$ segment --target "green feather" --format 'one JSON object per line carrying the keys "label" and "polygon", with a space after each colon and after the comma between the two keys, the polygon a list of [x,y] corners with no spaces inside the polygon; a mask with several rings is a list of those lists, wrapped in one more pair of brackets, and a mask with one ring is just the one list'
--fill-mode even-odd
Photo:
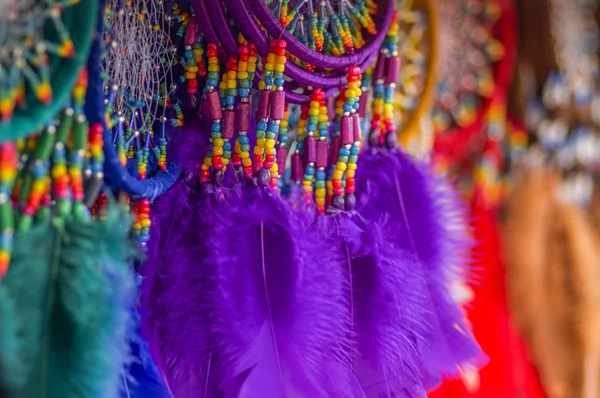
{"label": "green feather", "polygon": [[105,221],[57,220],[51,224],[36,226],[29,231],[16,234],[13,258],[8,272],[1,284],[14,304],[14,316],[7,311],[0,324],[13,323],[17,329],[19,363],[24,364],[10,378],[20,382],[14,392],[15,397],[34,398],[79,398],[118,397],[122,367],[128,358],[127,332],[130,326],[130,310],[134,300],[134,280],[127,261],[137,253],[127,235],[127,218],[119,211],[111,211]]}

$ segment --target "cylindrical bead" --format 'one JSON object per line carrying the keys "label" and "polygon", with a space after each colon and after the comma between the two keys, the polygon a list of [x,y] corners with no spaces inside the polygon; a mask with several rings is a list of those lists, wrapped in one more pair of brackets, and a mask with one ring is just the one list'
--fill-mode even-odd
{"label": "cylindrical bead", "polygon": [[398,57],[388,57],[386,60],[386,69],[385,80],[387,84],[394,84],[398,81],[400,61]]}
{"label": "cylindrical bead", "polygon": [[316,158],[316,137],[312,136],[310,136],[306,138],[306,157],[307,163],[315,163],[317,159]]}
{"label": "cylindrical bead", "polygon": [[335,103],[335,99],[336,97],[332,95],[332,96],[327,97],[326,104],[327,102],[328,120],[331,121],[335,120],[336,115],[335,108],[336,108]]}
{"label": "cylindrical bead", "polygon": [[220,102],[219,95],[217,91],[211,91],[206,94],[207,109],[209,113],[208,117],[212,120],[221,119],[222,117],[222,110]]}
{"label": "cylindrical bead", "polygon": [[365,117],[366,113],[367,104],[368,100],[368,96],[367,93],[363,93],[363,95],[361,95],[359,102],[358,115],[361,117]]}
{"label": "cylindrical bead", "polygon": [[352,128],[352,121],[350,116],[346,115],[341,118],[340,132],[342,145],[347,145],[353,143],[353,137],[354,139]]}
{"label": "cylindrical bead", "polygon": [[185,33],[184,40],[184,44],[186,45],[193,46],[196,42],[198,37],[199,31],[199,26],[197,21],[193,18],[189,18],[188,21],[188,25]]}
{"label": "cylindrical bead", "polygon": [[256,117],[260,120],[260,119],[267,118],[269,117],[270,103],[270,99],[271,91],[266,89],[260,91],[258,108]]}
{"label": "cylindrical bead", "polygon": [[319,140],[317,143],[317,154],[316,165],[319,169],[319,167],[323,167],[323,168],[327,166],[327,157],[328,144],[326,140]]}
{"label": "cylindrical bead", "polygon": [[270,117],[275,120],[282,120],[284,116],[285,92],[281,91],[274,91],[271,96],[271,107],[270,111],[271,111]]}
{"label": "cylindrical bead", "polygon": [[237,124],[239,131],[248,131],[250,127],[250,121],[251,103],[241,103],[237,111]]}
{"label": "cylindrical bead", "polygon": [[356,113],[355,113],[351,115],[352,123],[353,138],[354,142],[356,142],[361,141],[362,137],[360,119],[358,114]]}
{"label": "cylindrical bead", "polygon": [[276,156],[277,160],[278,169],[282,174],[285,169],[286,160],[287,156],[287,151],[288,153],[287,147],[283,146],[282,146],[278,148]]}
{"label": "cylindrical bead", "polygon": [[235,111],[228,109],[223,112],[223,123],[221,132],[224,139],[229,139],[233,137],[234,133]]}
{"label": "cylindrical bead", "polygon": [[332,137],[330,151],[329,164],[334,164],[337,162],[339,155],[341,137],[338,135]]}
{"label": "cylindrical bead", "polygon": [[302,180],[303,174],[303,165],[302,158],[300,154],[294,154],[292,155],[291,166],[292,180],[296,182],[300,182]]}
{"label": "cylindrical bead", "polygon": [[385,68],[385,58],[386,58],[385,54],[379,52],[374,71],[373,78],[376,81],[384,78]]}

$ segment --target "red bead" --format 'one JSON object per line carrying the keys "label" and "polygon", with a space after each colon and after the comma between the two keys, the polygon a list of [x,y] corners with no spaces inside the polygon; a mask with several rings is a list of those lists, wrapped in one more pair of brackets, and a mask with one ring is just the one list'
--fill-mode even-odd
{"label": "red bead", "polygon": [[209,175],[209,170],[202,170],[201,172],[201,176],[204,177],[208,177]]}
{"label": "red bead", "polygon": [[240,47],[239,45],[238,52],[241,54],[248,54],[248,47],[244,45],[241,45]]}
{"label": "red bead", "polygon": [[250,56],[256,56],[257,54],[257,50],[256,46],[252,43],[249,43],[248,46],[248,51]]}
{"label": "red bead", "polygon": [[342,184],[341,180],[334,180],[336,179],[332,180],[332,185],[334,189],[340,189],[342,188]]}
{"label": "red bead", "polygon": [[265,161],[263,165],[263,167],[270,170],[273,165],[274,162],[272,161]]}
{"label": "red bead", "polygon": [[355,179],[353,178],[347,178],[346,182],[346,186],[347,188],[352,187],[356,186],[355,185]]}
{"label": "red bead", "polygon": [[254,155],[253,158],[254,162],[256,163],[260,162],[261,164],[263,160],[262,155]]}
{"label": "red bead", "polygon": [[211,51],[215,51],[217,50],[217,46],[216,44],[211,42],[212,43],[208,43],[207,49],[210,51],[213,50]]}
{"label": "red bead", "polygon": [[349,194],[355,193],[355,188],[354,186],[350,187],[347,186],[346,191]]}
{"label": "red bead", "polygon": [[198,81],[195,79],[190,79],[192,80],[188,80],[188,87],[191,88],[197,88],[198,86]]}
{"label": "red bead", "polygon": [[267,154],[266,157],[266,161],[273,162],[275,161],[276,157],[275,155],[271,154]]}
{"label": "red bead", "polygon": [[240,60],[243,61],[248,62],[250,57],[249,56],[248,54],[240,54]]}
{"label": "red bead", "polygon": [[351,75],[359,75],[361,74],[360,67],[355,65],[348,67],[348,74]]}
{"label": "red bead", "polygon": [[276,55],[280,56],[284,56],[286,53],[286,52],[285,48],[278,48],[273,51]]}

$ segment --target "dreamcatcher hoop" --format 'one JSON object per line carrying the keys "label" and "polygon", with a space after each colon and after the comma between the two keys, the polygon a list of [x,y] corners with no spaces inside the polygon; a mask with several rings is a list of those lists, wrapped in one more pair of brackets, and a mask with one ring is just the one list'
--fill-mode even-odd
{"label": "dreamcatcher hoop", "polygon": [[[83,1],[79,3],[68,0],[63,0],[52,6],[57,8],[49,12],[57,13],[64,7],[58,17],[64,30],[53,28],[51,23],[46,22],[43,28],[45,34],[43,40],[52,43],[57,42],[61,37],[61,33],[68,33],[73,47],[63,52],[59,49],[50,49],[54,52],[59,51],[60,55],[49,52],[48,70],[52,96],[47,103],[40,102],[32,91],[26,86],[23,106],[15,108],[11,118],[7,121],[0,123],[0,142],[22,138],[36,131],[49,122],[65,105],[79,76],[79,71],[86,63],[95,31],[95,22],[98,15],[98,1]],[[0,92],[0,97],[5,93]],[[53,13],[52,17],[57,17]]]}

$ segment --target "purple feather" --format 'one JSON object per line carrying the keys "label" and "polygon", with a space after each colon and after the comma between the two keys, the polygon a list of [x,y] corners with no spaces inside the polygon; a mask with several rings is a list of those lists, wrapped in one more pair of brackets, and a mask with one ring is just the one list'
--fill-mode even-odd
{"label": "purple feather", "polygon": [[315,214],[295,209],[269,192],[249,186],[240,194],[230,196],[213,210],[215,215],[210,224],[214,227],[206,243],[212,254],[205,260],[212,271],[213,284],[216,288],[213,297],[211,319],[214,346],[219,354],[216,367],[222,377],[220,386],[228,396],[241,397],[330,396],[353,397],[360,393],[360,387],[352,381],[349,359],[345,357],[350,330],[346,282],[339,254],[327,241],[324,234],[315,222]]}
{"label": "purple feather", "polygon": [[207,303],[209,293],[208,278],[209,271],[203,264],[203,260],[208,254],[204,241],[208,232],[203,223],[208,214],[209,203],[199,189],[198,177],[192,174],[181,177],[175,186],[157,200],[153,205],[151,237],[148,249],[148,259],[142,268],[142,274],[145,278],[142,287],[143,333],[150,345],[151,352],[162,374],[174,395],[178,397],[215,397],[217,388],[212,376],[211,353],[207,348],[210,342],[207,321],[210,312]]}
{"label": "purple feather", "polygon": [[363,220],[358,216],[351,218],[343,215],[332,219],[334,241],[343,241],[342,252],[345,256],[346,267],[351,275],[351,311],[353,323],[355,356],[354,361],[354,371],[367,396],[375,398],[396,396],[423,397],[426,393],[421,383],[420,372],[421,359],[417,342],[425,331],[425,308],[423,304],[425,293],[425,282],[419,273],[414,256],[404,250],[394,247],[392,237],[395,233],[384,216],[378,221]]}
{"label": "purple feather", "polygon": [[419,340],[419,348],[423,359],[422,376],[425,387],[429,389],[438,384],[443,376],[454,377],[459,376],[459,367],[467,365],[481,365],[485,358],[467,326],[462,310],[450,295],[450,285],[457,280],[466,278],[470,249],[473,244],[469,235],[466,211],[452,187],[443,177],[437,176],[430,165],[412,159],[402,152],[378,152],[370,151],[361,155],[359,171],[357,175],[357,191],[361,194],[359,198],[359,213],[368,220],[376,221],[387,215],[390,227],[395,230],[392,241],[395,248],[414,254],[418,268],[426,282],[425,304],[428,308],[425,321],[428,327],[423,340]]}

